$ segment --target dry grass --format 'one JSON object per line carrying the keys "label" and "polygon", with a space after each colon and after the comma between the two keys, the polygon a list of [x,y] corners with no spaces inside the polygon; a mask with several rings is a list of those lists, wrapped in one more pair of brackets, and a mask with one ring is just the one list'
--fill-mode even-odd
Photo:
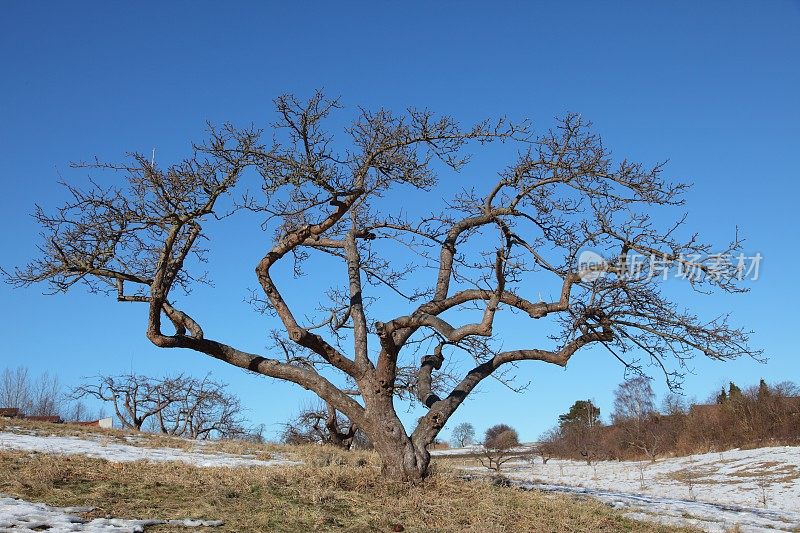
{"label": "dry grass", "polygon": [[764,461],[755,463],[730,474],[731,476],[762,481],[768,481],[771,483],[788,483],[800,478],[800,470],[794,465],[782,463],[774,461]]}
{"label": "dry grass", "polygon": [[[97,507],[88,517],[111,515],[128,518],[200,518],[225,520],[226,525],[213,531],[225,532],[334,530],[341,531],[440,531],[444,532],[539,531],[677,531],[671,528],[631,521],[597,502],[493,486],[486,482],[466,482],[443,470],[418,488],[381,480],[374,455],[367,453],[349,453],[317,447],[298,450],[307,463],[303,466],[278,468],[200,469],[178,463],[114,463],[78,456],[57,456],[16,452],[0,452],[0,492],[57,506],[87,505]],[[164,526],[151,529],[160,532],[183,530]]]}
{"label": "dry grass", "polygon": [[[127,518],[184,518],[223,519],[226,524],[213,532],[300,531],[323,530],[352,531],[439,531],[443,532],[542,531],[677,531],[671,528],[632,521],[596,501],[494,486],[484,481],[464,482],[448,468],[449,461],[438,461],[436,474],[419,488],[384,481],[380,476],[377,457],[371,452],[346,452],[333,448],[314,446],[286,446],[233,441],[211,442],[201,445],[179,438],[126,431],[15,420],[0,422],[0,430],[48,435],[70,436],[142,446],[215,451],[268,458],[277,454],[302,462],[303,466],[262,468],[197,468],[181,463],[115,463],[79,456],[62,456],[0,451],[0,492],[57,506],[92,506],[97,509],[85,517],[112,516]],[[152,528],[153,532],[185,531],[172,525]]]}
{"label": "dry grass", "polygon": [[[771,461],[753,463],[743,467],[737,471],[730,472],[727,474],[740,480],[749,480],[757,482],[782,483],[788,483],[800,478],[800,470],[794,465]],[[723,482],[713,477],[719,473],[719,467],[736,461],[733,460],[725,460],[697,467],[689,467],[665,474],[664,477],[683,483],[690,483],[698,485],[707,484],[718,484]]]}
{"label": "dry grass", "polygon": [[710,478],[717,473],[717,469],[709,466],[704,466],[702,467],[689,467],[674,471],[662,474],[664,478],[669,479],[683,483],[699,485],[706,484],[715,484],[720,483]]}

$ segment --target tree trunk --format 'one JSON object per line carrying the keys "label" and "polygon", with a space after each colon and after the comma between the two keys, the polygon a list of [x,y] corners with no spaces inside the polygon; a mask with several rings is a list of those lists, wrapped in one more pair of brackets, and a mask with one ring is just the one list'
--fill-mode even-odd
{"label": "tree trunk", "polygon": [[393,438],[373,439],[373,444],[381,459],[381,471],[384,478],[390,480],[415,484],[421,482],[429,473],[430,454],[424,447],[416,449],[410,438],[403,434],[402,438]]}
{"label": "tree trunk", "polygon": [[385,479],[402,482],[419,483],[427,476],[430,457],[427,447],[428,442],[415,442],[408,436],[402,423],[394,410],[391,393],[371,397],[365,395],[365,402],[367,406],[367,417],[370,423],[363,428],[381,459],[382,474]]}

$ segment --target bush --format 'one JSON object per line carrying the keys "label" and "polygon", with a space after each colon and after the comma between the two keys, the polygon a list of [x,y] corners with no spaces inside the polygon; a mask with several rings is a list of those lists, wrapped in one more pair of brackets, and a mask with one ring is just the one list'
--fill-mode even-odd
{"label": "bush", "polygon": [[498,424],[486,430],[484,441],[484,447],[499,450],[512,448],[519,445],[519,439],[518,432],[513,428],[506,424]]}

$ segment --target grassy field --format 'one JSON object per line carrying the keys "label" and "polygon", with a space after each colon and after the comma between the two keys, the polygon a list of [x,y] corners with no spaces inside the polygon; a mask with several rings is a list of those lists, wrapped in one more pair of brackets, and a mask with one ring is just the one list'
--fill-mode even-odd
{"label": "grassy field", "polygon": [[[181,463],[115,463],[79,456],[63,456],[0,451],[0,492],[56,506],[93,506],[97,509],[85,516],[89,518],[109,515],[122,518],[196,518],[225,520],[225,526],[207,531],[232,532],[333,530],[342,531],[440,531],[444,532],[539,531],[674,531],[678,530],[624,519],[618,512],[593,501],[495,486],[485,481],[463,481],[443,465],[424,485],[414,488],[381,480],[375,455],[367,452],[347,452],[315,446],[293,448],[224,442],[213,446],[229,452],[257,452],[263,456],[280,453],[288,458],[304,460],[303,466],[260,468],[197,468]],[[64,426],[44,429],[63,435],[92,433],[96,430]],[[162,437],[146,437],[144,445],[187,444]],[[187,531],[173,526],[160,526],[147,531]],[[103,433],[107,439],[125,439],[125,432]],[[35,427],[16,425],[27,432]]]}

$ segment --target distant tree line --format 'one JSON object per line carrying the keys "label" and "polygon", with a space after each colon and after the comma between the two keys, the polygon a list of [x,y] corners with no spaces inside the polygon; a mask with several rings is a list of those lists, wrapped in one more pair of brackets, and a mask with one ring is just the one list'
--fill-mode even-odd
{"label": "distant tree line", "polygon": [[[622,382],[614,392],[614,402],[609,425],[602,422],[600,409],[589,399],[576,401],[567,412],[558,417],[558,424],[543,434],[534,447],[520,446],[517,430],[506,424],[497,424],[487,429],[482,440],[476,438],[476,428],[469,422],[461,422],[452,429],[450,443],[455,449],[477,444],[476,458],[482,465],[498,473],[506,462],[535,454],[545,463],[554,457],[584,460],[589,464],[597,460],[648,459],[655,462],[660,456],[693,454],[736,447],[795,444],[800,440],[800,387],[789,381],[769,385],[762,379],[758,385],[743,390],[732,382],[710,397],[706,403],[689,403],[679,394],[669,393],[658,406],[649,378],[637,376]],[[328,405],[322,404],[303,408],[285,427],[282,437],[283,442],[290,444],[330,444],[348,449],[352,446],[369,447],[368,439],[345,417]]]}
{"label": "distant tree line", "polygon": [[30,372],[28,368],[20,366],[16,368],[5,368],[0,375],[0,408],[17,409],[22,415],[36,417],[55,417],[71,421],[81,421],[94,420],[105,417],[102,410],[92,410],[80,401],[72,400],[64,390],[57,376],[45,372],[37,376]]}
{"label": "distant tree line", "polygon": [[763,380],[758,385],[742,389],[732,382],[704,404],[689,404],[679,395],[671,393],[663,401],[660,407],[656,407],[655,396],[647,378],[636,377],[620,384],[614,394],[614,410],[607,425],[601,421],[599,408],[590,400],[580,400],[574,403],[568,412],[559,417],[559,424],[540,437],[538,451],[544,461],[552,457],[571,458],[590,462],[601,459],[647,459],[654,461],[661,455],[685,455],[737,447],[796,444],[800,438],[800,388],[791,381],[770,385]]}
{"label": "distant tree line", "polygon": [[65,421],[76,422],[96,420],[106,416],[103,409],[91,409],[83,402],[87,398],[111,405],[116,418],[123,428],[160,433],[192,439],[207,439],[216,438],[262,440],[263,427],[248,427],[239,398],[226,390],[228,386],[207,376],[201,379],[180,375],[174,377],[156,378],[130,373],[117,376],[106,375],[93,378],[71,390],[65,390],[57,377],[46,372],[36,377],[25,367],[5,368],[0,375],[0,408],[16,409],[23,415],[30,417],[57,417]]}
{"label": "distant tree line", "polygon": [[79,399],[87,397],[110,403],[121,425],[125,428],[141,431],[147,431],[198,440],[203,440],[215,438],[261,440],[261,428],[249,428],[243,415],[243,409],[237,396],[227,391],[227,384],[211,379],[209,375],[199,379],[181,374],[173,377],[156,378],[131,373],[115,376],[107,375],[99,376],[75,388],[72,393],[72,398]]}

